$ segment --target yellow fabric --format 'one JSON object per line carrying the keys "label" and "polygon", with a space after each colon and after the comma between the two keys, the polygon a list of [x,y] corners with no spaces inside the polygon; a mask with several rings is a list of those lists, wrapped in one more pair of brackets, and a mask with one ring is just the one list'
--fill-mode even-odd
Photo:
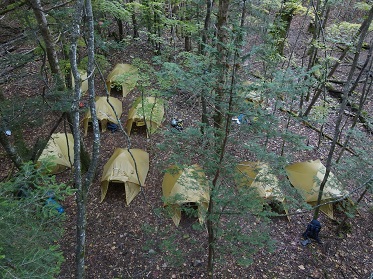
{"label": "yellow fabric", "polygon": [[203,223],[205,219],[205,215],[208,208],[209,200],[210,199],[208,182],[201,167],[197,165],[193,165],[182,170],[174,166],[171,166],[164,175],[162,186],[163,195],[165,199],[165,206],[171,206],[172,218],[176,226],[179,225],[181,217],[181,211],[180,207],[185,203],[196,203],[198,206],[198,212],[199,222]]}
{"label": "yellow fabric", "polygon": [[[285,167],[288,177],[291,183],[300,193],[306,202],[312,205],[316,205],[317,200],[321,183],[325,175],[326,169],[319,159],[314,161],[300,162],[291,164]],[[322,202],[326,202],[334,199],[339,198],[346,194],[341,183],[336,178],[333,173],[330,173],[326,184],[324,188],[322,198]],[[333,219],[333,206],[329,205],[326,205],[319,208],[328,216]]]}
{"label": "yellow fabric", "polygon": [[[237,181],[238,186],[245,186],[254,187],[257,191],[260,197],[269,200],[275,200],[285,204],[285,195],[282,191],[278,185],[278,180],[276,176],[272,174],[270,169],[267,164],[259,162],[245,162],[238,163],[237,168],[239,172],[242,176]],[[286,214],[289,212],[285,209]],[[289,215],[288,217],[289,221],[290,219]]]}
{"label": "yellow fabric", "polygon": [[[107,101],[107,97],[96,97],[95,102],[96,112],[98,120],[101,122],[101,128],[102,132],[105,132],[107,128],[107,122],[111,122],[117,124],[119,124],[117,120],[116,115],[120,118],[122,113],[122,102],[118,99],[113,97],[109,97],[109,102]],[[88,127],[89,122],[92,120],[90,110],[88,110],[85,115],[83,121],[85,136],[87,135]]]}
{"label": "yellow fabric", "polygon": [[[240,94],[244,98],[246,102],[251,102],[258,106],[259,105],[263,102],[263,99],[261,94],[255,91],[251,90],[252,91],[245,91]],[[253,83],[250,81],[246,81],[242,83],[245,88],[247,86],[249,86]]]}
{"label": "yellow fabric", "polygon": [[115,87],[118,82],[122,81],[121,85],[122,91],[122,97],[126,97],[129,92],[134,89],[136,85],[139,78],[138,75],[138,69],[135,67],[129,64],[117,64],[114,68],[109,74],[106,81],[108,91],[111,92],[111,88]]}
{"label": "yellow fabric", "polygon": [[[126,195],[126,203],[128,206],[131,202],[141,190],[140,185],[144,186],[146,177],[149,170],[149,154],[141,149],[130,149],[130,152],[126,149],[117,148],[106,164],[104,166],[103,173],[101,179],[101,203],[104,199],[108,189],[109,182],[119,182],[124,184]],[[137,168],[137,174],[136,171],[136,166]]]}
{"label": "yellow fabric", "polygon": [[[143,100],[140,96],[133,104],[128,114],[128,118],[126,124],[127,135],[130,135],[133,124],[136,123],[137,126],[144,126],[146,123],[147,130],[151,134],[155,132],[161,125],[163,120],[164,113],[164,109],[163,100],[158,98],[152,97],[145,97]],[[144,109],[142,108],[144,104]]]}
{"label": "yellow fabric", "polygon": [[54,133],[48,142],[46,147],[39,158],[39,161],[45,158],[49,157],[54,165],[53,169],[52,169],[51,173],[57,173],[62,171],[68,168],[71,168],[74,160],[74,139],[72,133]]}
{"label": "yellow fabric", "polygon": [[[80,88],[83,95],[88,91],[88,85],[87,72],[83,70],[78,70],[80,75],[81,84]],[[72,88],[74,88],[75,84],[74,76],[72,75],[71,74],[72,79],[71,84],[72,82]]]}

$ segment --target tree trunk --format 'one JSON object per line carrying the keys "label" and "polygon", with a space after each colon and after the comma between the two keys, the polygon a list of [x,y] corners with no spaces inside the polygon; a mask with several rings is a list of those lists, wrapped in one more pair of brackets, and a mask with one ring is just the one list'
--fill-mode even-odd
{"label": "tree trunk", "polygon": [[76,262],[76,278],[81,279],[85,277],[85,264],[84,260],[85,256],[85,230],[86,224],[84,190],[83,192],[80,152],[81,151],[80,144],[81,139],[80,134],[80,125],[79,102],[81,97],[80,84],[80,76],[77,64],[77,51],[78,47],[77,43],[80,36],[80,28],[83,12],[84,0],[78,0],[75,8],[76,12],[74,19],[72,30],[72,39],[70,49],[70,61],[72,73],[75,81],[74,88],[74,100],[72,106],[72,121],[74,141],[74,183],[77,190],[76,196],[77,210],[77,221],[76,225],[77,229]]}
{"label": "tree trunk", "polygon": [[[214,126],[217,132],[223,128],[223,120],[224,122],[223,113],[223,107],[224,102],[227,73],[229,68],[227,43],[229,36],[226,28],[228,16],[228,12],[230,0],[219,0],[219,5],[217,19],[217,43],[218,61],[219,61],[217,66],[220,73],[218,78],[219,82],[216,88],[215,112],[214,115]],[[217,137],[221,137],[218,134]]]}
{"label": "tree trunk", "polygon": [[47,20],[43,11],[42,5],[40,0],[28,0],[31,7],[33,11],[39,27],[42,36],[45,44],[45,49],[48,61],[50,68],[52,74],[56,80],[57,87],[60,89],[64,89],[63,75],[60,69],[58,57],[56,51],[56,47],[49,29]]}

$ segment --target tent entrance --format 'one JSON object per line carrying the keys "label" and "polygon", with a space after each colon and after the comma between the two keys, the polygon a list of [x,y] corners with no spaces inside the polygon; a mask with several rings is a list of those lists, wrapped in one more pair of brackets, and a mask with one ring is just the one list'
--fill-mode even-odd
{"label": "tent entrance", "polygon": [[147,129],[145,121],[138,121],[133,123],[131,129],[131,134],[135,134],[143,136],[148,136]]}
{"label": "tent entrance", "polygon": [[197,220],[198,218],[198,204],[194,202],[190,202],[186,203],[182,203],[184,204],[180,205],[181,213],[182,220],[184,218],[189,219],[193,219]]}
{"label": "tent entrance", "polygon": [[[98,121],[99,125],[100,132],[101,131],[107,130],[106,129],[107,125],[111,123],[116,124],[110,121],[108,121],[104,124],[103,121]],[[93,126],[92,121],[88,121],[88,123],[87,132],[88,132],[92,131],[93,133]],[[102,126],[104,125],[104,127]]]}
{"label": "tent entrance", "polygon": [[264,209],[264,210],[272,212],[279,214],[287,214],[286,210],[285,210],[283,202],[276,200],[271,200],[269,201],[263,205]]}
{"label": "tent entrance", "polygon": [[122,97],[122,86],[120,85],[115,85],[117,86],[113,86],[110,91],[110,95],[114,97]]}
{"label": "tent entrance", "polygon": [[125,186],[124,182],[120,181],[110,181],[108,185],[108,189],[109,189],[107,193],[108,198],[112,198],[120,196],[121,198],[125,198]]}

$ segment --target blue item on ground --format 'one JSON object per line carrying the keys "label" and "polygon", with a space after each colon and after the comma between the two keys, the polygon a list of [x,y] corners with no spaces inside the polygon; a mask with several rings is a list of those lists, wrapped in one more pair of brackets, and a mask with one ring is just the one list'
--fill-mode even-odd
{"label": "blue item on ground", "polygon": [[64,208],[55,200],[51,197],[47,199],[46,204],[46,205],[54,207],[59,213],[60,214],[64,213]]}

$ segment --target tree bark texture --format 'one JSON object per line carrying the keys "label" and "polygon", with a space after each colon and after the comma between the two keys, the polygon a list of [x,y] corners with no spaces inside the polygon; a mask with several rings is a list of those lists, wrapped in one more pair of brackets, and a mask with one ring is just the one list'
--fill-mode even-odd
{"label": "tree bark texture", "polygon": [[83,192],[80,152],[80,142],[81,138],[80,133],[80,126],[79,103],[81,97],[80,84],[80,76],[77,63],[78,40],[81,34],[80,28],[82,17],[84,4],[84,0],[78,0],[76,4],[76,11],[72,28],[72,33],[70,51],[70,61],[72,73],[75,81],[74,88],[74,98],[72,106],[72,121],[74,141],[74,183],[77,190],[76,195],[77,211],[78,209],[76,222],[77,232],[77,239],[75,259],[76,263],[76,278],[81,279],[85,277],[85,232],[86,224],[84,190]]}
{"label": "tree bark texture", "polygon": [[59,62],[54,41],[50,31],[46,17],[44,13],[42,5],[40,0],[28,0],[31,7],[33,11],[39,27],[40,32],[43,38],[45,45],[45,49],[47,57],[51,72],[57,79],[59,87],[63,81],[62,73],[59,66]]}

